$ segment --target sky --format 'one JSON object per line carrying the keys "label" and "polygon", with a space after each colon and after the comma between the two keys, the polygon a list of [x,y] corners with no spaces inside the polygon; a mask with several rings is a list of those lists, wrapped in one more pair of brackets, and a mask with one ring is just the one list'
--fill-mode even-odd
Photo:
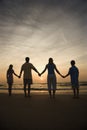
{"label": "sky", "polygon": [[[15,72],[15,73],[19,74],[21,66],[25,61],[25,57],[30,57],[30,61],[38,70],[40,73],[44,69],[46,64],[48,63],[48,59],[51,57],[53,58],[58,70],[64,75],[67,74],[70,66],[70,62],[71,60],[75,60],[76,61],[76,65],[79,69],[80,74],[79,79],[81,81],[87,81],[87,0],[0,0],[0,83],[2,82],[6,82],[6,72],[10,64],[13,64],[13,68]],[[46,73],[45,73],[40,77],[33,71],[33,78],[34,82],[46,82],[47,71]],[[70,78],[62,79],[57,73],[57,78],[58,82],[69,81],[70,81]],[[14,75],[15,82],[19,82],[23,80],[21,79],[17,79]]]}

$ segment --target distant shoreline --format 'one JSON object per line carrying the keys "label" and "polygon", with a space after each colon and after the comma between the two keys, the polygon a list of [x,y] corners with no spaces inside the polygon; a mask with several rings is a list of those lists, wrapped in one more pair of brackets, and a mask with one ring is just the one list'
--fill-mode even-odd
{"label": "distant shoreline", "polygon": [[[62,95],[60,94],[65,95],[73,95],[73,92],[71,87],[67,88],[68,87],[64,88],[57,88],[56,90],[56,94],[58,95]],[[41,94],[39,95],[44,94],[48,94],[48,90],[47,87],[45,88],[31,88],[31,92],[32,94],[36,94],[38,95]],[[12,95],[17,94],[24,94],[24,92],[23,87],[21,88],[12,88]],[[86,88],[81,87],[80,90],[80,95],[87,95],[87,85]],[[2,94],[6,93],[7,95],[8,91],[8,88],[5,87],[3,88],[0,87],[0,94]]]}
{"label": "distant shoreline", "polygon": [[[71,83],[69,82],[59,82],[58,81],[57,86],[67,86],[65,87],[71,86]],[[79,85],[82,86],[87,86],[87,81],[83,81],[79,82]],[[43,85],[47,85],[47,83],[34,83],[33,82],[32,87],[34,85],[38,85],[39,84],[40,86]],[[7,86],[7,83],[0,83],[0,88],[3,87]],[[18,85],[23,86],[23,84],[21,83],[14,83],[13,86],[20,86]]]}
{"label": "distant shoreline", "polygon": [[[66,82],[68,83],[57,83],[57,87],[56,92],[58,94],[72,94],[72,88],[70,82]],[[37,94],[44,93],[48,93],[47,83],[35,83],[31,85],[31,92],[34,93],[39,93]],[[15,93],[19,94],[24,92],[23,89],[23,84],[13,84],[12,91],[12,93],[14,93],[17,94]],[[87,94],[87,82],[80,82],[80,94]],[[6,84],[0,84],[0,93],[8,93],[8,85]]]}

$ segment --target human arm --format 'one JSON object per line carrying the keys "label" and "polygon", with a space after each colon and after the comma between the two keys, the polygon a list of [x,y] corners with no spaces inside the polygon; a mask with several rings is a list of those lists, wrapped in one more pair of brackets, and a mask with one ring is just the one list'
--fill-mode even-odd
{"label": "human arm", "polygon": [[36,67],[33,66],[33,64],[29,64],[31,65],[31,69],[33,69],[37,74],[38,72],[39,77],[40,75],[40,74],[36,68]]}
{"label": "human arm", "polygon": [[65,78],[70,75],[70,68],[68,72],[65,76],[62,76]]}
{"label": "human arm", "polygon": [[58,74],[62,77],[64,78],[64,77],[59,71],[56,67],[56,66],[55,64],[55,69]]}
{"label": "human arm", "polygon": [[13,69],[12,72],[15,76],[19,78],[19,77],[14,71]]}
{"label": "human arm", "polygon": [[14,75],[19,78],[19,77],[14,71],[13,73]]}
{"label": "human arm", "polygon": [[65,78],[70,75],[68,74],[70,73],[66,74],[66,75],[62,77]]}
{"label": "human arm", "polygon": [[33,69],[37,74],[38,72],[39,77],[40,75],[40,74],[36,68],[34,66]]}
{"label": "human arm", "polygon": [[23,66],[22,66],[20,71],[19,78],[21,78],[22,73],[23,69]]}
{"label": "human arm", "polygon": [[46,71],[47,67],[47,66],[46,64],[45,69],[39,74],[41,75]]}

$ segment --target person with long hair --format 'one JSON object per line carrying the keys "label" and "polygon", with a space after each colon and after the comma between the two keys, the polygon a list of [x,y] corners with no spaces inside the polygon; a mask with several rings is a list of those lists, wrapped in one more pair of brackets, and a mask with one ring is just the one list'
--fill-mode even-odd
{"label": "person with long hair", "polygon": [[16,77],[20,77],[14,72],[13,67],[13,66],[14,65],[10,64],[8,69],[7,72],[6,76],[7,78],[8,88],[9,96],[11,96],[12,91],[13,79],[13,75],[18,76]]}
{"label": "person with long hair", "polygon": [[[41,75],[47,70],[48,70],[47,81],[49,94],[51,99],[52,96],[52,93],[53,93],[53,98],[55,98],[56,86],[56,76],[55,71],[62,77],[63,77],[60,73],[53,61],[53,58],[49,58],[48,64],[46,64],[45,69],[41,72],[40,76]],[[52,92],[52,91],[53,91],[53,92]]]}

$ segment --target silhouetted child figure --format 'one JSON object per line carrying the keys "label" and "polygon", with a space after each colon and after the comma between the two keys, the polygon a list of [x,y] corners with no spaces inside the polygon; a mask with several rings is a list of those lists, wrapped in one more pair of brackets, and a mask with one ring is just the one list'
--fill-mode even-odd
{"label": "silhouetted child figure", "polygon": [[79,71],[77,67],[75,65],[75,61],[73,59],[71,62],[71,68],[69,70],[68,74],[64,76],[64,78],[68,76],[69,74],[71,78],[71,83],[74,95],[74,98],[79,98],[79,78],[78,80],[79,76]]}
{"label": "silhouetted child figure", "polygon": [[9,96],[11,96],[12,89],[13,81],[13,74],[18,77],[20,77],[16,74],[15,73],[13,69],[13,65],[11,64],[10,64],[8,69],[7,72],[7,78],[8,88]]}
{"label": "silhouetted child figure", "polygon": [[56,67],[57,66],[53,63],[53,59],[51,58],[49,58],[48,64],[46,64],[45,68],[40,75],[42,75],[46,70],[47,69],[48,70],[48,74],[47,79],[48,89],[50,97],[52,96],[52,90],[53,92],[53,98],[55,98],[56,86],[56,78],[55,71],[61,76],[63,77],[60,73]]}

